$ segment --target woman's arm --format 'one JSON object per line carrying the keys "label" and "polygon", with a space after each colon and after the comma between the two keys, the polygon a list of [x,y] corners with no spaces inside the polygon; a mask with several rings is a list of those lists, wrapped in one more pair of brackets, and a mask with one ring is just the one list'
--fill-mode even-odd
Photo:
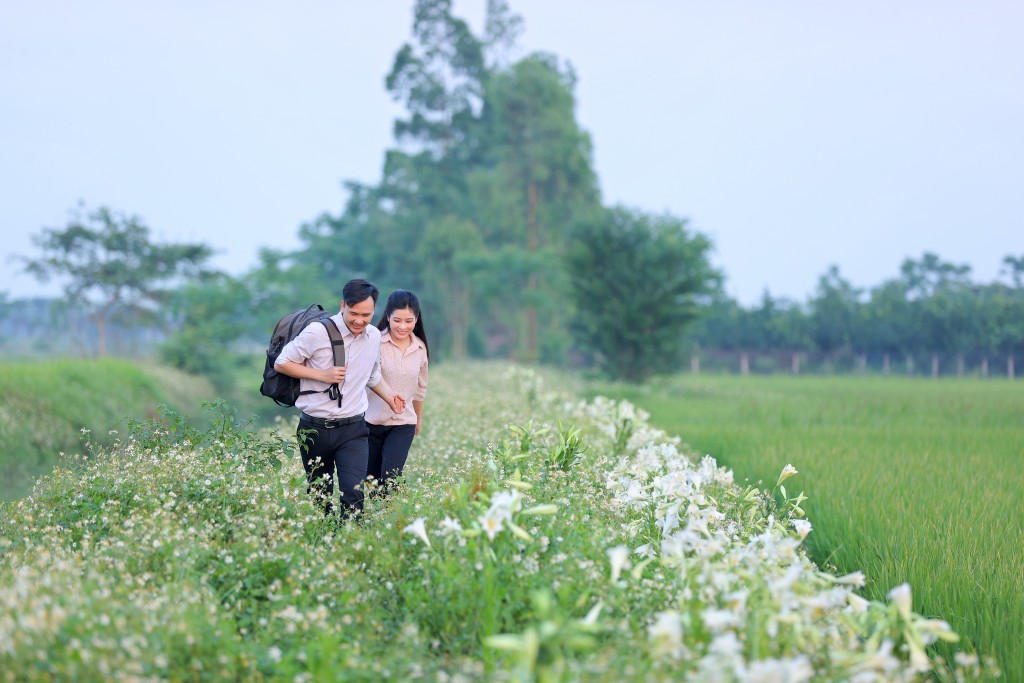
{"label": "woman's arm", "polygon": [[405,407],[405,399],[400,395],[395,393],[383,379],[375,385],[369,388],[390,406],[394,413],[400,413],[404,411]]}

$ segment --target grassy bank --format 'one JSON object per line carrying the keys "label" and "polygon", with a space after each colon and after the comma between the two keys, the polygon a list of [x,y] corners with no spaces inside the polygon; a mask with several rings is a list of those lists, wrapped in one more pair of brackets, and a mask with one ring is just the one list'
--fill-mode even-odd
{"label": "grassy bank", "polygon": [[926,614],[942,615],[983,653],[994,654],[1002,662],[1008,680],[1024,680],[1024,459],[1024,382],[868,378],[684,376],[655,382],[644,388],[600,385],[591,390],[633,400],[651,413],[651,423],[682,437],[699,453],[707,453],[735,470],[737,477],[772,483],[780,467],[791,462],[801,473],[799,488],[810,497],[804,506],[815,527],[807,541],[814,557],[843,571],[863,570],[867,576],[866,594],[877,599],[901,580],[914,585],[914,608]]}
{"label": "grassy bank", "polygon": [[179,414],[196,415],[202,413],[202,402],[214,398],[214,392],[207,382],[166,369],[124,360],[106,359],[90,360],[63,360],[0,364],[0,500],[10,500],[26,494],[37,476],[49,472],[60,461],[60,454],[88,453],[90,448],[112,444],[116,437],[110,430],[124,430],[126,417],[143,420],[157,416],[158,406],[164,404]]}

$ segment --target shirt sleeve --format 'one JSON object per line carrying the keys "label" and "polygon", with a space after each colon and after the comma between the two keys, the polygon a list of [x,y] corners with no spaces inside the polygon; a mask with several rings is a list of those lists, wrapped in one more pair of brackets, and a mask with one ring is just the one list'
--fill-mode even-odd
{"label": "shirt sleeve", "polygon": [[375,387],[381,382],[382,378],[380,363],[380,344],[378,343],[376,347],[376,355],[373,367],[366,385],[369,389]]}
{"label": "shirt sleeve", "polygon": [[320,348],[324,346],[322,337],[326,335],[326,330],[322,324],[309,324],[290,342],[283,348],[278,357],[277,362],[283,362],[288,361],[303,364]]}
{"label": "shirt sleeve", "polygon": [[428,360],[424,350],[424,357],[419,369],[417,387],[412,400],[417,401],[423,401],[425,398],[427,389],[428,369]]}

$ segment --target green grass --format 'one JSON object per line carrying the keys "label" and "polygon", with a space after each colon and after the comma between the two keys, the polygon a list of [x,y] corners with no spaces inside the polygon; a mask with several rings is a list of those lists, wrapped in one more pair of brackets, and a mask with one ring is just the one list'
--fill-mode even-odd
{"label": "green grass", "polygon": [[979,654],[997,656],[1007,680],[1024,680],[1024,473],[1024,382],[871,378],[681,376],[659,380],[643,388],[594,384],[590,391],[633,401],[651,414],[651,422],[735,470],[737,479],[773,485],[781,467],[791,462],[801,474],[789,484],[791,494],[802,489],[810,497],[804,506],[815,528],[806,542],[816,560],[841,572],[863,570],[869,579],[864,595],[877,599],[905,580],[914,588],[914,610],[947,619],[958,633],[971,640]]}
{"label": "green grass", "polygon": [[215,398],[213,388],[203,380],[159,367],[125,360],[105,359],[96,360],[66,359],[50,361],[7,363],[0,366],[0,500],[12,500],[28,493],[35,477],[49,472],[61,459],[60,454],[87,454],[92,447],[107,445],[116,440],[112,430],[124,430],[126,417],[142,420],[156,417],[161,403],[177,413],[196,415],[202,412],[202,403]]}

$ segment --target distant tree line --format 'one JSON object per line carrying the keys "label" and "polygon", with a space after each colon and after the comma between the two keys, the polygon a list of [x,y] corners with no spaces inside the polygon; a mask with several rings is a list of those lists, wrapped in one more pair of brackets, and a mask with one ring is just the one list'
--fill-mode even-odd
{"label": "distant tree line", "polygon": [[898,275],[867,291],[853,286],[834,265],[819,280],[815,293],[804,303],[774,298],[766,291],[759,304],[746,308],[718,293],[704,315],[686,336],[690,350],[706,349],[761,352],[778,351],[803,352],[837,360],[866,355],[898,361],[937,354],[947,358],[994,359],[1024,355],[1024,257],[1007,256],[1003,260],[1002,280],[983,285],[970,280],[970,267],[946,262],[933,253],[925,253],[919,260],[905,259]]}

